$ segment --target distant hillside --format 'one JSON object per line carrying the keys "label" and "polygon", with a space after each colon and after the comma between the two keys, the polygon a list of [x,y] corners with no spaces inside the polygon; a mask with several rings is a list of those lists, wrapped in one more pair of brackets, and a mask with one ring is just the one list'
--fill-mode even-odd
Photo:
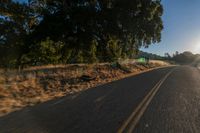
{"label": "distant hillside", "polygon": [[154,60],[160,60],[165,58],[159,55],[146,52],[142,51],[139,51],[138,55],[136,57],[138,58],[143,57],[148,58]]}
{"label": "distant hillside", "polygon": [[189,51],[186,51],[182,53],[178,53],[177,51],[177,53],[172,56],[174,57],[170,57],[171,59],[172,60],[180,64],[189,64],[198,65],[200,61],[200,55],[198,54],[193,54],[193,53]]}

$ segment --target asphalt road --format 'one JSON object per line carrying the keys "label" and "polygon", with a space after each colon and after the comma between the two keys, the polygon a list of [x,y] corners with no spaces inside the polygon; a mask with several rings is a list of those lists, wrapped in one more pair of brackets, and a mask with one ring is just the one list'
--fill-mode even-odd
{"label": "asphalt road", "polygon": [[[178,66],[176,67],[170,67],[158,69],[127,78],[104,85],[93,88],[86,91],[47,102],[12,113],[0,118],[0,133],[112,133],[119,132],[119,130],[130,117],[133,112],[134,112],[155,86],[158,90],[155,94],[152,99],[148,100],[149,104],[144,109],[142,114],[139,118],[131,132],[142,133],[200,133],[200,70],[194,67],[188,66]],[[134,116],[129,122],[130,127],[135,118]],[[127,130],[122,130],[122,132],[127,132]],[[166,78],[160,82],[163,77]]]}

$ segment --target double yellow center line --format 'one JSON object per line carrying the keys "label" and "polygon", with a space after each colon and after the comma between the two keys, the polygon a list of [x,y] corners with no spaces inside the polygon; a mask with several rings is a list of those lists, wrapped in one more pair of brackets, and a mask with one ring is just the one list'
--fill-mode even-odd
{"label": "double yellow center line", "polygon": [[160,80],[159,81],[151,90],[144,98],[141,102],[132,113],[129,117],[118,130],[117,133],[132,133],[140,119],[144,113],[151,101],[159,89],[160,87],[169,76],[174,70],[173,68],[170,72],[169,72]]}

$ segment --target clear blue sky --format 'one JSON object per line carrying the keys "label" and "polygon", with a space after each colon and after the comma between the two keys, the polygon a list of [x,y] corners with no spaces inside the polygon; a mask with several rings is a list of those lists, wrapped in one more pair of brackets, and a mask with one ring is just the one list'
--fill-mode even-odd
{"label": "clear blue sky", "polygon": [[200,0],[162,0],[162,1],[164,8],[164,13],[163,17],[164,25],[164,29],[162,35],[162,41],[158,44],[152,44],[149,48],[145,49],[142,49],[142,50],[162,55],[166,52],[173,53],[176,51],[181,51],[179,52],[187,51],[191,51],[195,53],[200,53]]}
{"label": "clear blue sky", "polygon": [[[163,14],[164,29],[162,33],[162,41],[158,44],[153,44],[148,48],[146,49],[142,48],[143,51],[145,51],[158,54],[160,55],[164,55],[165,51],[171,54],[177,51],[181,52],[186,51],[190,51],[196,53],[200,53],[200,0],[162,0],[162,3],[164,7],[164,16]],[[27,1],[25,0],[15,0],[18,1]]]}

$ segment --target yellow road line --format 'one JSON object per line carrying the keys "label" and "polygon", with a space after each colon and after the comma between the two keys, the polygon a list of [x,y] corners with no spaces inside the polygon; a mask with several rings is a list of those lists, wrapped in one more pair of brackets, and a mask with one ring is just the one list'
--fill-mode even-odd
{"label": "yellow road line", "polygon": [[159,89],[160,87],[168,77],[173,71],[175,69],[173,69],[169,72],[160,80],[159,81],[151,90],[144,98],[141,102],[132,113],[129,117],[118,130],[117,133],[126,133],[124,132],[132,133],[136,125],[144,113],[146,109],[155,95]]}

